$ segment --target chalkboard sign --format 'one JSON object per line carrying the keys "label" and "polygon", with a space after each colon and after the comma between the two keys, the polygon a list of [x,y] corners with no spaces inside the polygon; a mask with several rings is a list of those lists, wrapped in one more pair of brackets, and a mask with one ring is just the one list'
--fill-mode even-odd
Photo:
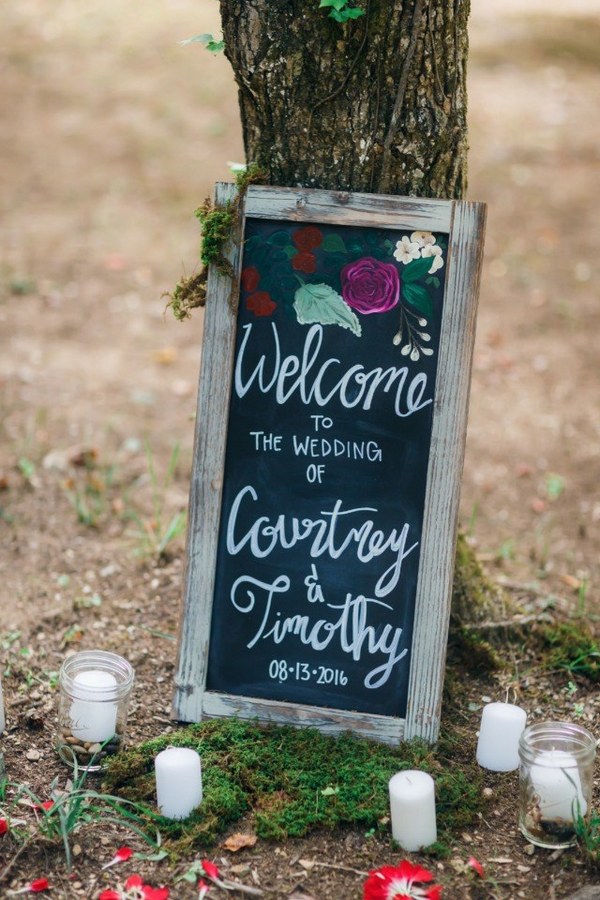
{"label": "chalkboard sign", "polygon": [[[230,248],[235,280],[212,271],[207,301],[188,536],[188,561],[173,714],[182,721],[225,715],[314,725],[328,731],[352,730],[391,743],[416,735],[433,741],[438,732],[481,251],[485,212],[481,204],[259,187],[250,187],[241,208],[240,229]],[[219,202],[231,196],[231,186],[219,186]]]}

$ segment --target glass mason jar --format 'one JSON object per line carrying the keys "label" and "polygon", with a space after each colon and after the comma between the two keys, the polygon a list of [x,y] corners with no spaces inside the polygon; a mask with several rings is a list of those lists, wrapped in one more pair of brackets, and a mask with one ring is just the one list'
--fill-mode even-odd
{"label": "glass mason jar", "polygon": [[59,700],[56,748],[62,760],[72,766],[76,765],[89,771],[96,771],[100,769],[106,756],[118,752],[123,746],[125,739],[129,701],[135,673],[129,662],[116,654],[106,651],[94,650],[78,652],[70,656],[63,662],[59,676]]}
{"label": "glass mason jar", "polygon": [[594,763],[597,741],[589,731],[575,723],[550,721],[531,725],[525,729],[520,739],[519,752],[520,762],[519,827],[524,836],[534,845],[554,849],[568,847],[576,842],[575,824],[579,818],[587,819],[591,811]]}

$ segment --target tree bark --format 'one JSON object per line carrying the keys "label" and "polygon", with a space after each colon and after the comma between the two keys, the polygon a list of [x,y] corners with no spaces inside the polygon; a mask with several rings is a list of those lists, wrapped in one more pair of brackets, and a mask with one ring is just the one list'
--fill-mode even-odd
{"label": "tree bark", "polygon": [[362,0],[367,14],[343,25],[329,18],[316,0],[220,0],[225,47],[237,81],[247,161],[259,164],[274,185],[462,199],[466,188],[466,77],[468,0]]}
{"label": "tree bark", "polygon": [[[366,15],[342,25],[329,18],[316,0],[220,0],[225,47],[238,85],[243,134],[247,161],[258,164],[272,185],[451,199],[462,199],[466,191],[467,127],[466,71],[468,48],[467,23],[471,0],[360,0]],[[462,540],[456,560],[454,584],[452,629],[455,639],[472,651],[473,643],[463,625],[498,616],[499,590],[488,582],[477,564],[473,550]],[[501,605],[512,610],[514,605],[504,597]]]}

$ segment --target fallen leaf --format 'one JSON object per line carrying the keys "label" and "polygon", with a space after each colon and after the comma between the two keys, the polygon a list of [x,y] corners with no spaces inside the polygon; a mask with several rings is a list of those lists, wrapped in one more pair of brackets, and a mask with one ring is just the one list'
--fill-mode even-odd
{"label": "fallen leaf", "polygon": [[571,575],[566,573],[559,575],[559,577],[563,584],[575,591],[579,590],[582,584],[581,580]]}
{"label": "fallen leaf", "polygon": [[232,852],[237,852],[241,849],[254,846],[257,842],[257,837],[255,834],[247,833],[234,833],[225,840],[223,845],[224,849],[228,850]]}
{"label": "fallen leaf", "polygon": [[309,871],[313,869],[315,865],[315,861],[306,859],[299,859],[298,862],[301,867]]}
{"label": "fallen leaf", "polygon": [[176,348],[172,346],[167,346],[159,349],[154,353],[154,361],[161,365],[172,365],[177,359],[178,354]]}
{"label": "fallen leaf", "polygon": [[532,475],[534,470],[532,466],[526,463],[519,463],[516,467],[515,472],[517,477],[520,478],[528,477]]}

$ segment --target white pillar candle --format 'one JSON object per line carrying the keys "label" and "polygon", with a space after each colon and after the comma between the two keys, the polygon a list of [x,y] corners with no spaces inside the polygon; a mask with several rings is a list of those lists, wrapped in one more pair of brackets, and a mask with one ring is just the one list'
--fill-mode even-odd
{"label": "white pillar candle", "polygon": [[429,774],[416,770],[407,770],[395,774],[389,781],[389,788],[392,834],[393,838],[404,850],[412,852],[431,845],[437,840],[435,800],[435,787],[433,779]]}
{"label": "white pillar candle", "polygon": [[497,702],[487,704],[484,708],[482,714],[476,756],[479,765],[492,771],[503,772],[513,771],[519,767],[519,740],[526,724],[526,712],[518,706],[506,703]]}
{"label": "white pillar candle", "polygon": [[170,747],[158,754],[155,759],[155,768],[157,803],[161,815],[173,819],[185,819],[202,801],[202,785],[201,762],[199,755],[195,750],[188,748],[180,748]]}
{"label": "white pillar candle", "polygon": [[560,819],[571,823],[578,815],[585,816],[587,807],[582,788],[578,765],[574,757],[566,751],[556,750],[549,750],[540,753],[535,759],[530,771],[530,777],[532,788],[539,799],[538,803],[541,819],[554,820]]}
{"label": "white pillar candle", "polygon": [[74,737],[83,742],[102,743],[112,738],[116,732],[118,703],[114,698],[114,691],[118,685],[116,679],[111,673],[101,670],[87,670],[78,673],[73,679],[73,701],[70,708],[71,731]]}

